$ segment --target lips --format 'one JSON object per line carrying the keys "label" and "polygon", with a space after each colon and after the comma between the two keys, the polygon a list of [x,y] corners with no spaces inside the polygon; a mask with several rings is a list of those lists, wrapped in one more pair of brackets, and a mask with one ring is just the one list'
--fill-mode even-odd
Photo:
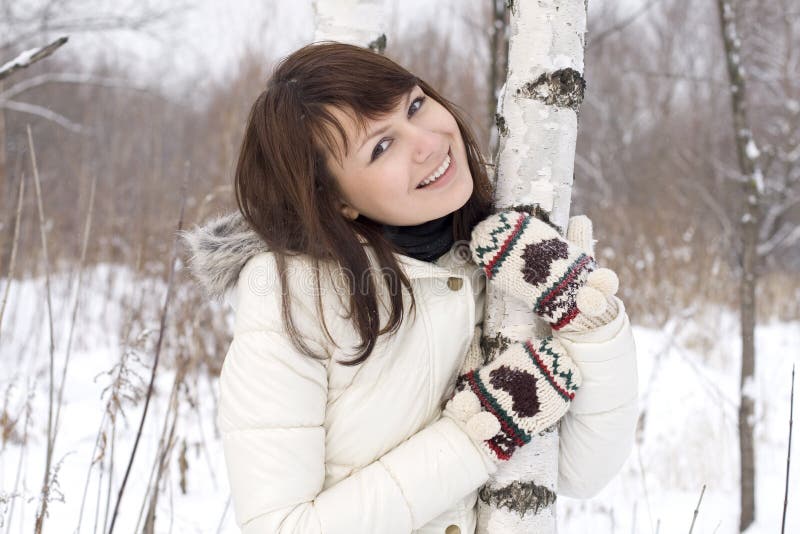
{"label": "lips", "polygon": [[[415,189],[420,189],[432,184],[437,181],[448,172],[453,163],[451,151],[449,148],[445,158],[438,167],[417,185]],[[430,180],[432,176],[436,176],[435,180]]]}

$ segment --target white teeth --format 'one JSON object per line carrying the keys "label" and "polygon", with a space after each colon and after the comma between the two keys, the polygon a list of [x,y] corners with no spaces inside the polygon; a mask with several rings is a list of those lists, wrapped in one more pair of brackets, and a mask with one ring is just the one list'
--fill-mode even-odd
{"label": "white teeth", "polygon": [[431,177],[427,179],[420,183],[419,187],[423,187],[435,181],[449,168],[451,161],[449,154],[448,154],[445,159],[440,166],[434,173]]}

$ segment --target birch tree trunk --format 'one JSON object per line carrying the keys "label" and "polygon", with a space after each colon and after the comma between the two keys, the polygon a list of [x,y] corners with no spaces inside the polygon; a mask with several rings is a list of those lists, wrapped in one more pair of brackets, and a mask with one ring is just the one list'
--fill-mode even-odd
{"label": "birch tree trunk", "polygon": [[761,219],[761,207],[764,196],[764,179],[757,161],[759,151],[754,141],[747,112],[744,69],[741,65],[740,41],[736,27],[734,8],[730,0],[718,0],[718,11],[729,79],[734,133],[736,144],[739,170],[743,178],[744,207],[741,222],[740,293],[740,322],[742,345],[740,387],[740,403],[738,417],[740,460],[740,532],[744,532],[754,521],[755,511],[754,406],[753,390],[754,384],[755,350],[754,340],[756,301],[756,287],[758,279],[758,230]]}
{"label": "birch tree trunk", "polygon": [[333,40],[370,48],[380,53],[384,53],[386,42],[383,0],[315,0],[313,4],[315,16],[315,30],[314,41],[327,40]]}
{"label": "birch tree trunk", "polygon": [[[507,80],[497,112],[497,124],[500,136],[496,172],[496,208],[531,207],[550,213],[550,220],[565,229],[568,222],[577,132],[577,111],[583,99],[585,84],[583,77],[587,7],[583,1],[517,0],[510,2],[510,36]],[[555,505],[558,474],[558,431],[553,427],[543,432],[528,445],[518,450],[481,490],[478,506],[477,534],[550,534],[556,531]],[[484,344],[491,358],[510,341],[523,340],[532,335],[549,335],[546,324],[535,320],[527,305],[500,296],[488,288],[484,329]]]}
{"label": "birch tree trunk", "polygon": [[506,5],[506,0],[491,0],[489,39],[489,77],[488,114],[490,135],[489,148],[491,154],[496,154],[499,141],[499,137],[497,129],[493,127],[496,121],[496,116],[500,94],[508,72],[508,54],[509,36],[508,11]]}

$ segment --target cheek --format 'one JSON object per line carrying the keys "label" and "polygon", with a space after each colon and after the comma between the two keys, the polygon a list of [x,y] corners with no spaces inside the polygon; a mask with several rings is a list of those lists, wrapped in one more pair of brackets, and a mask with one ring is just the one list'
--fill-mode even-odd
{"label": "cheek", "polygon": [[458,126],[454,116],[449,113],[445,108],[440,106],[437,115],[437,122],[448,130],[458,132]]}
{"label": "cheek", "polygon": [[363,212],[373,214],[377,210],[383,211],[387,208],[391,209],[398,199],[398,195],[405,194],[407,187],[407,179],[402,175],[400,162],[394,161],[386,156],[386,161],[367,172],[350,177],[342,188],[349,203]]}

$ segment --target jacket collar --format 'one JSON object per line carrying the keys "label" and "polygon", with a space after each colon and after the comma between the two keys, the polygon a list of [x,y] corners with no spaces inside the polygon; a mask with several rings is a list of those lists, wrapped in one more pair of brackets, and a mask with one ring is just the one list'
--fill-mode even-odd
{"label": "jacket collar", "polygon": [[[220,299],[235,286],[242,268],[253,255],[270,251],[261,238],[247,223],[238,210],[216,218],[192,229],[181,232],[180,236],[189,251],[189,268],[193,275],[212,298]],[[457,242],[450,251],[442,256],[434,263],[425,262],[402,254],[395,254],[408,279],[436,278],[463,275],[470,265],[464,258],[468,256],[468,249]]]}

